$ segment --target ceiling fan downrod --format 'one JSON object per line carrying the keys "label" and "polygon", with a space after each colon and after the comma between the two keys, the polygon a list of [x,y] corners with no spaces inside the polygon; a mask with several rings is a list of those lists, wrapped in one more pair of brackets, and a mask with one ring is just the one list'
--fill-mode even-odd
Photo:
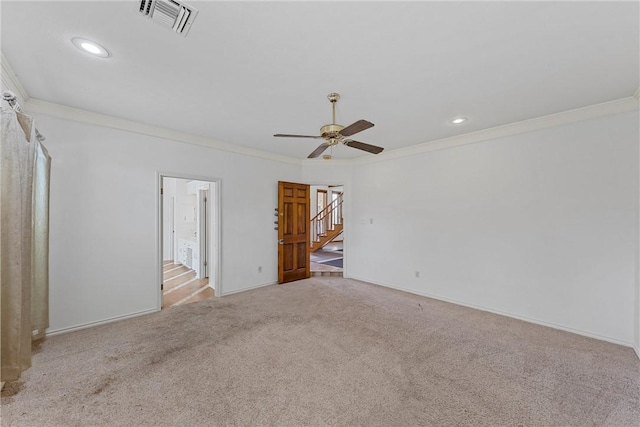
{"label": "ceiling fan downrod", "polygon": [[339,93],[330,93],[327,97],[332,105],[332,123],[323,126],[320,130],[321,136],[327,140],[330,145],[335,145],[343,139],[339,132],[344,128],[344,126],[337,124],[335,119],[336,109],[336,104],[340,97]]}
{"label": "ceiling fan downrod", "polygon": [[337,102],[340,98],[340,95],[337,93],[330,93],[327,97],[332,104],[332,124],[334,125],[336,124],[335,117],[335,107]]}

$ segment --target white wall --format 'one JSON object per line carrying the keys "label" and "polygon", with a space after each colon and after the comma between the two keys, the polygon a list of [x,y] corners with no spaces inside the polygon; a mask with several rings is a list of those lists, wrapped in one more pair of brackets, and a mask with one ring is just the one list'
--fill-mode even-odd
{"label": "white wall", "polygon": [[53,158],[51,200],[51,332],[157,309],[158,251],[156,239],[157,171],[222,179],[220,190],[222,205],[222,294],[274,282],[277,277],[277,233],[273,228],[273,210],[277,202],[277,181],[345,184],[346,271],[344,275],[536,321],[630,345],[634,343],[634,328],[640,328],[633,306],[638,303],[636,274],[638,231],[638,118],[636,113],[627,113],[415,156],[358,165],[336,162],[330,165],[306,162],[300,167],[42,115],[35,115]]}
{"label": "white wall", "polygon": [[[158,171],[220,179],[222,242],[222,294],[277,281],[277,235],[273,227],[273,209],[277,204],[277,180],[299,181],[300,167],[98,126],[78,123],[43,115],[36,115],[37,126],[47,135],[46,145],[52,157],[50,237],[50,333],[92,323],[157,309],[159,282],[159,261],[157,235]],[[258,273],[258,265],[264,268]]]}
{"label": "white wall", "polygon": [[544,323],[629,345],[634,343],[634,310],[638,229],[638,115],[631,112],[414,156],[356,166],[350,189],[349,276]]}
{"label": "white wall", "polygon": [[189,180],[183,179],[176,179],[176,234],[178,239],[193,241],[196,241],[197,231],[197,194],[188,192],[187,187]]}

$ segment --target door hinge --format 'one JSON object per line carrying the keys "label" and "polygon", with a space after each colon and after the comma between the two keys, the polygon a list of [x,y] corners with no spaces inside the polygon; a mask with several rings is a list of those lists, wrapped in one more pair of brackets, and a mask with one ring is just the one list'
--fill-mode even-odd
{"label": "door hinge", "polygon": [[161,284],[161,290],[163,290],[163,284]]}
{"label": "door hinge", "polygon": [[163,194],[163,188],[159,189],[162,190],[160,192],[162,196]]}
{"label": "door hinge", "polygon": [[204,266],[206,267],[208,265],[207,261],[204,261]]}

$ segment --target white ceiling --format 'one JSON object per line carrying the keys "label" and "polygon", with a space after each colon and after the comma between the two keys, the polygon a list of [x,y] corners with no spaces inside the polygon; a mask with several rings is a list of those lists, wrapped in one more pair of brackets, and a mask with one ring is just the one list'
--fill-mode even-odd
{"label": "white ceiling", "polygon": [[[200,11],[186,39],[138,14],[139,1],[103,2],[1,2],[2,50],[30,97],[293,157],[304,159],[321,141],[309,139],[275,139],[273,133],[318,134],[321,126],[331,122],[331,109],[325,95],[336,90],[343,96],[337,106],[337,122],[346,125],[365,118],[376,126],[352,137],[390,150],[630,96],[639,87],[639,2],[250,2],[186,1]],[[98,41],[113,53],[110,59],[92,58],[76,49],[69,40],[78,36]],[[334,158],[349,158],[372,155],[342,146],[333,149]],[[470,118],[463,126],[448,125],[448,120],[459,114]]]}

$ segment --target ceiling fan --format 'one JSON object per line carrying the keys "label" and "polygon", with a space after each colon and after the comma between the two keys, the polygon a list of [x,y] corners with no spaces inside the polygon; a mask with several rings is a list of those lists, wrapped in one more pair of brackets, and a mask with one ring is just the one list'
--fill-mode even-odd
{"label": "ceiling fan", "polygon": [[[384,148],[350,139],[348,137],[374,126],[374,124],[365,120],[360,120],[346,127],[335,123],[335,106],[340,97],[339,93],[330,93],[327,97],[332,105],[332,123],[323,126],[320,130],[320,136],[285,134],[275,134],[274,137],[310,138],[326,140],[310,154],[307,158],[315,158],[321,155],[327,148],[332,147],[340,143],[350,147],[376,154],[382,152]],[[330,159],[331,155],[324,155],[323,158]]]}

